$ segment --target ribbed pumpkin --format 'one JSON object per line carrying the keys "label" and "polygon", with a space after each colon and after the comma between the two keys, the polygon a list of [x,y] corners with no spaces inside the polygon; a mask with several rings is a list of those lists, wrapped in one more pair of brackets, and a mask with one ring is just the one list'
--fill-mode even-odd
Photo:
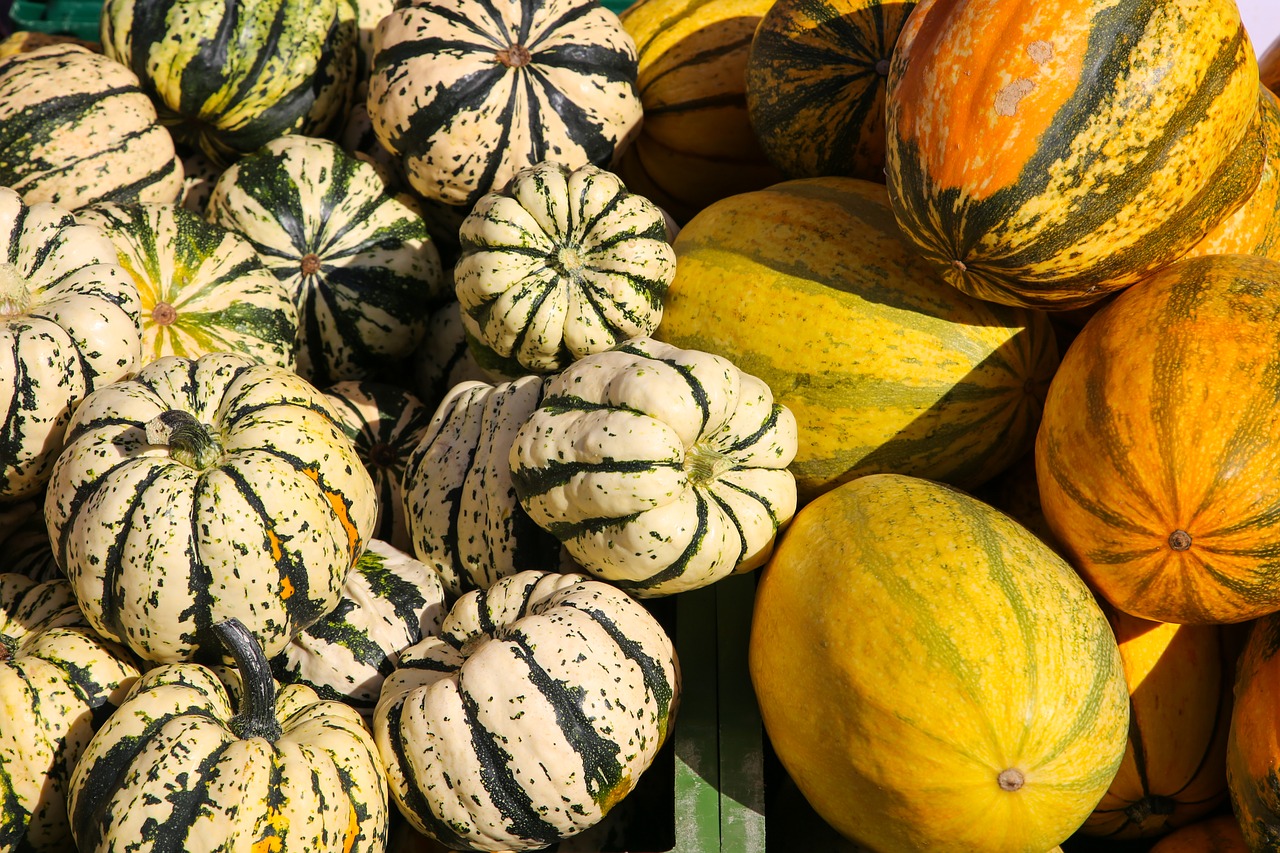
{"label": "ribbed pumpkin", "polygon": [[183,168],[169,131],[160,124],[155,108],[132,70],[74,43],[48,45],[0,61],[0,185],[17,190],[28,204],[44,201],[72,209],[97,201],[173,202],[182,190]]}
{"label": "ribbed pumpkin", "polygon": [[104,635],[122,641],[148,661],[174,662],[219,655],[221,646],[212,633],[214,624],[234,616],[248,625],[270,656],[280,652],[296,633],[334,609],[347,574],[370,537],[376,515],[376,498],[371,480],[320,391],[289,370],[226,352],[191,360],[169,355],[145,366],[132,377],[96,390],[78,406],[68,430],[68,441],[54,468],[43,512],[56,552],[92,625]]}
{"label": "ribbed pumpkin", "polygon": [[802,503],[837,484],[867,473],[894,472],[946,481],[966,489],[977,488],[1032,447],[1045,387],[1059,362],[1052,330],[1044,314],[994,305],[969,298],[940,280],[904,239],[892,215],[883,186],[851,178],[819,178],[784,183],[717,202],[685,226],[675,241],[677,269],[655,337],[682,347],[718,353],[769,384],[776,401],[790,408],[799,423],[799,448],[792,464]]}
{"label": "ribbed pumpkin", "polygon": [[73,408],[91,391],[136,371],[141,355],[138,290],[118,262],[115,247],[98,228],[77,224],[70,211],[44,202],[28,207],[15,190],[0,187],[0,347],[6,354],[0,373],[0,504],[37,495],[46,482],[63,443],[65,429]]}
{"label": "ribbed pumpkin", "polygon": [[0,565],[0,663],[0,792],[0,850],[60,853],[72,847],[66,800],[71,773],[92,734],[120,702],[138,674],[138,661],[126,650],[101,638],[87,625],[66,579],[37,583]]}
{"label": "ribbed pumpkin", "polygon": [[294,135],[273,140],[221,173],[205,211],[209,220],[246,238],[293,299],[298,311],[297,371],[316,385],[368,377],[412,352],[424,333],[427,311],[447,299],[438,255],[420,215],[388,191],[373,167],[344,152],[335,142]]}
{"label": "ribbed pumpkin", "polygon": [[672,642],[652,614],[614,586],[579,575],[529,571],[506,577],[485,591],[470,591],[453,604],[437,637],[427,638],[401,655],[400,667],[386,679],[374,717],[374,734],[389,774],[391,795],[416,829],[453,849],[499,851],[538,849],[595,825],[632,790],[670,732],[680,692],[679,669]]}
{"label": "ribbed pumpkin", "polygon": [[1132,283],[1182,255],[1256,186],[1264,161],[1256,60],[1232,0],[921,0],[899,38],[890,70],[886,116],[887,182],[896,215],[906,233],[949,282],[969,294],[1004,303],[1063,309],[1086,304]]}
{"label": "ribbed pumpkin", "polygon": [[865,476],[821,496],[798,512],[763,571],[756,592],[749,645],[749,668],[766,731],[780,760],[814,809],[842,834],[881,853],[1048,850],[1072,834],[1103,796],[1124,755],[1129,716],[1128,697],[1117,642],[1096,600],[1072,568],[1017,523],[974,498],[944,485],[899,474]]}
{"label": "ribbed pumpkin", "polygon": [[372,478],[377,496],[378,513],[372,536],[404,551],[413,548],[405,520],[402,482],[408,461],[430,426],[433,411],[410,392],[390,383],[367,380],[342,382],[324,389],[339,425],[351,440],[357,455]]}
{"label": "ribbed pumpkin", "polygon": [[1246,255],[1212,255],[1178,262],[1125,291],[1087,323],[1068,351],[1050,387],[1036,446],[1037,476],[1044,515],[1072,564],[1119,610],[1151,620],[1180,623],[1243,622],[1280,609],[1280,590],[1274,580],[1274,546],[1280,491],[1273,474],[1280,444],[1274,374],[1280,343],[1280,262]]}
{"label": "ribbed pumpkin", "polygon": [[1233,814],[1222,814],[1184,827],[1170,834],[1151,847],[1149,853],[1251,853],[1246,843],[1238,821]]}
{"label": "ribbed pumpkin", "polygon": [[520,170],[550,158],[573,168],[588,164],[608,167],[632,138],[640,125],[642,110],[636,87],[637,64],[635,44],[612,13],[592,0],[418,0],[400,5],[378,24],[368,98],[369,113],[377,136],[403,161],[408,182],[425,198],[468,209],[484,194],[502,187]]}
{"label": "ribbed pumpkin", "polygon": [[389,817],[386,779],[376,748],[358,713],[343,703],[319,699],[311,689],[300,684],[277,688],[261,650],[243,625],[220,623],[217,630],[232,651],[239,677],[238,706],[212,669],[193,663],[166,664],[149,670],[135,682],[123,704],[90,739],[72,777],[69,802],[74,840],[82,853],[119,853],[141,849],[158,851],[228,850],[282,853],[379,853],[385,849]]}
{"label": "ribbed pumpkin", "polygon": [[638,46],[639,64],[637,83],[644,111],[644,122],[633,144],[624,151],[616,170],[629,189],[657,203],[682,223],[709,204],[730,195],[762,188],[783,179],[782,173],[768,161],[751,128],[746,107],[745,67],[753,33],[774,0],[639,0],[622,11],[620,18]]}
{"label": "ribbed pumpkin", "polygon": [[777,0],[763,17],[752,41],[746,67],[746,103],[751,127],[769,159],[789,178],[841,175],[883,183],[885,158],[884,123],[886,80],[893,48],[908,16],[917,4],[912,0]]}
{"label": "ribbed pumpkin", "polygon": [[1280,836],[1280,755],[1274,747],[1280,735],[1280,724],[1276,712],[1276,697],[1280,690],[1280,657],[1276,653],[1280,648],[1280,614],[1272,614],[1255,621],[1240,659],[1235,686],[1235,698],[1227,749],[1227,778],[1231,802],[1246,844],[1251,851],[1275,850],[1276,838]]}
{"label": "ribbed pumpkin", "polygon": [[200,149],[221,167],[287,133],[322,134],[344,116],[352,94],[356,67],[355,9],[343,0],[261,0],[251,3],[236,0],[210,4],[201,0],[108,0],[103,4],[101,32],[104,54],[133,70],[179,144]]}
{"label": "ribbed pumpkin", "polygon": [[194,358],[213,352],[237,352],[264,363],[293,369],[298,316],[288,290],[276,280],[247,239],[177,204],[131,204],[99,203],[78,210],[76,220],[100,228],[116,247],[119,262],[132,278],[141,299],[142,360],[145,364],[167,355]]}
{"label": "ribbed pumpkin", "polygon": [[616,175],[590,165],[572,169],[556,162],[543,162],[518,173],[504,190],[483,196],[463,222],[459,234],[461,254],[454,268],[454,282],[464,325],[478,362],[500,375],[516,378],[527,373],[555,373],[578,359],[633,338],[650,335],[661,321],[663,297],[675,272],[675,255],[667,239],[666,221],[661,210],[649,200],[629,192]]}

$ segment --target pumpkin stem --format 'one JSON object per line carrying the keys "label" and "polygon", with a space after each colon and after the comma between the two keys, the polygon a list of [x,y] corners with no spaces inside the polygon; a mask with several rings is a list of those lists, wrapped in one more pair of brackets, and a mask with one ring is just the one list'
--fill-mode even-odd
{"label": "pumpkin stem", "polygon": [[233,657],[242,682],[242,695],[239,712],[230,719],[230,729],[241,739],[261,737],[273,742],[282,735],[282,729],[275,712],[276,687],[269,663],[257,639],[238,619],[233,617],[212,626],[220,640]]}
{"label": "pumpkin stem", "polygon": [[8,263],[0,263],[0,318],[20,316],[26,313],[30,306],[32,294],[26,280],[17,267]]}
{"label": "pumpkin stem", "polygon": [[1125,816],[1135,825],[1140,826],[1152,817],[1157,815],[1166,817],[1173,814],[1178,803],[1169,797],[1158,795],[1149,795],[1134,802],[1124,809]]}
{"label": "pumpkin stem", "polygon": [[146,439],[149,445],[169,447],[173,458],[201,472],[217,463],[222,458],[222,448],[211,427],[200,423],[191,413],[180,410],[168,410],[148,421],[145,427]]}
{"label": "pumpkin stem", "polygon": [[1020,790],[1025,781],[1024,774],[1016,768],[1008,768],[1000,773],[997,778],[997,783],[1002,790],[1009,792],[1014,792]]}
{"label": "pumpkin stem", "polygon": [[690,480],[692,485],[697,486],[714,479],[734,467],[734,462],[725,454],[700,442],[694,445],[686,454],[684,462],[684,469]]}

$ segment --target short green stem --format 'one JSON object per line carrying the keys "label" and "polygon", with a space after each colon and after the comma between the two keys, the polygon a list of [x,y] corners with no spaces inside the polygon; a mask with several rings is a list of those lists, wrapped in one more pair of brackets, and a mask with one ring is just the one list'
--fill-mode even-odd
{"label": "short green stem", "polygon": [[725,454],[700,442],[689,449],[686,453],[684,463],[684,469],[693,485],[697,486],[717,478],[724,473],[734,467],[734,462]]}
{"label": "short green stem", "polygon": [[26,280],[17,267],[8,263],[0,262],[0,318],[21,316],[29,310],[32,300],[32,295]]}
{"label": "short green stem", "polygon": [[261,737],[273,742],[282,735],[282,729],[275,711],[276,687],[269,663],[257,639],[238,619],[230,618],[214,625],[214,630],[233,658],[242,681],[242,694],[239,711],[230,721],[231,730],[241,739]]}
{"label": "short green stem", "polygon": [[197,470],[202,471],[216,464],[222,457],[222,447],[210,426],[201,423],[190,413],[180,410],[168,410],[148,421],[145,427],[146,439],[149,445],[169,447],[173,458]]}

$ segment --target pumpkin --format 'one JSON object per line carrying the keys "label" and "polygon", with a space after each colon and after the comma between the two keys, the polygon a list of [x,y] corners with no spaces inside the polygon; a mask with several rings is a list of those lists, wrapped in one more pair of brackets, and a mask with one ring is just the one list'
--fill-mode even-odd
{"label": "pumpkin", "polygon": [[287,133],[321,135],[344,116],[352,94],[356,65],[355,9],[343,0],[266,0],[254,3],[207,4],[196,0],[163,0],[156,2],[109,0],[102,5],[101,31],[104,54],[134,71],[179,145],[200,150],[221,167]]}
{"label": "pumpkin", "polygon": [[192,360],[169,355],[144,366],[134,377],[98,389],[78,406],[68,430],[68,442],[55,466],[43,510],[58,561],[72,582],[90,623],[103,635],[123,642],[148,661],[167,662],[217,658],[222,650],[212,627],[233,615],[248,626],[270,657],[280,652],[295,634],[331,611],[340,599],[342,584],[372,533],[377,504],[372,482],[322,393],[291,371],[232,353],[215,353]]}
{"label": "pumpkin", "polygon": [[0,574],[0,697],[5,713],[0,716],[0,850],[60,852],[72,847],[67,811],[67,792],[71,774],[93,732],[120,702],[138,674],[138,662],[126,650],[101,638],[87,626],[66,579],[37,582],[23,575],[6,571]]}
{"label": "pumpkin", "polygon": [[468,209],[484,194],[502,187],[521,169],[551,158],[573,169],[589,163],[607,168],[638,129],[643,111],[636,89],[637,61],[635,45],[614,14],[592,0],[419,0],[399,5],[378,24],[368,98],[369,115],[378,138],[401,159],[410,185],[426,199]]}
{"label": "pumpkin", "polygon": [[266,659],[247,628],[230,619],[214,628],[231,650],[242,685],[238,707],[233,707],[228,689],[209,668],[196,663],[171,663],[152,668],[135,682],[124,702],[88,743],[72,777],[69,801],[72,833],[79,850],[94,853],[142,848],[160,851],[207,849],[329,853],[384,850],[389,821],[386,779],[375,746],[358,713],[342,703],[319,699],[310,688],[296,684],[276,688]]}
{"label": "pumpkin", "polygon": [[55,460],[63,446],[64,432],[72,410],[86,394],[137,370],[141,355],[138,290],[118,263],[114,246],[97,227],[78,225],[70,212],[47,202],[27,206],[16,191],[0,186],[0,348],[7,354],[0,372],[0,504],[35,496],[48,480]]}
{"label": "pumpkin", "polygon": [[1261,84],[1275,94],[1280,94],[1280,35],[1278,35],[1269,46],[1265,48],[1258,60]]}
{"label": "pumpkin", "polygon": [[1045,518],[1068,559],[1103,597],[1125,613],[1155,621],[1200,624],[1248,621],[1280,608],[1280,592],[1273,580],[1273,506],[1280,503],[1273,475],[1280,439],[1271,364],[1280,348],[1280,262],[1247,255],[1211,255],[1177,262],[1124,292],[1085,325],[1067,352],[1049,390],[1035,449],[1038,486]]}
{"label": "pumpkin", "polygon": [[371,718],[384,678],[394,670],[401,652],[425,638],[438,633],[445,614],[445,594],[438,573],[398,549],[378,539],[371,539],[344,582],[341,597],[335,609],[297,635],[271,662],[272,673],[281,684],[303,683],[323,699],[342,701],[356,709],[367,722]]}
{"label": "pumpkin", "polygon": [[18,191],[27,203],[49,202],[71,209],[99,201],[173,202],[181,192],[184,173],[169,131],[160,123],[155,109],[132,70],[74,43],[59,43],[20,53],[0,61],[0,184]]}
{"label": "pumpkin", "polygon": [[520,571],[551,568],[560,564],[560,540],[535,523],[521,506],[512,478],[509,456],[516,433],[542,402],[546,381],[538,376],[529,376],[496,385],[475,381],[461,382],[449,391],[432,414],[431,422],[405,465],[402,488],[404,513],[416,556],[439,573],[451,598],[474,588],[486,589],[501,578]]}
{"label": "pumpkin", "polygon": [[746,66],[746,105],[751,126],[767,157],[789,178],[848,176],[883,183],[885,159],[884,122],[886,79],[895,42],[916,2],[885,2],[881,0],[777,0],[765,13],[753,37]]}
{"label": "pumpkin", "polygon": [[267,364],[293,369],[298,316],[288,291],[273,276],[249,241],[221,226],[206,221],[199,214],[176,204],[129,204],[99,203],[78,210],[76,220],[99,227],[115,246],[119,261],[136,285],[141,300],[142,360],[144,364],[168,355],[194,359],[212,352],[236,352]]}
{"label": "pumpkin", "polygon": [[[453,387],[465,381],[489,381],[489,375],[477,362],[471,350],[462,321],[460,303],[455,299],[432,312],[427,321],[427,331],[410,360],[412,379],[411,388],[428,407],[434,410]],[[452,271],[445,274],[451,282]]]}
{"label": "pumpkin", "polygon": [[1151,847],[1149,853],[1249,853],[1250,848],[1246,845],[1239,821],[1230,813],[1215,816],[1184,827],[1163,838]]}
{"label": "pumpkin", "polygon": [[1233,0],[1130,0],[1078,3],[1063,0],[921,0],[898,39],[889,74],[886,113],[886,177],[893,208],[903,229],[948,282],[972,295],[1002,303],[1059,309],[1082,306],[1135,282],[1181,256],[1257,185],[1264,161],[1257,63]]}
{"label": "pumpkin", "polygon": [[1235,686],[1235,697],[1228,739],[1226,766],[1230,800],[1248,849],[1257,851],[1273,849],[1280,829],[1280,756],[1273,747],[1278,736],[1275,697],[1280,685],[1280,659],[1275,655],[1280,646],[1280,615],[1270,614],[1257,620],[1253,625],[1239,660]]}
{"label": "pumpkin", "polygon": [[540,848],[596,824],[631,791],[669,734],[679,695],[679,667],[671,641],[653,615],[616,587],[578,574],[529,571],[503,578],[487,590],[466,592],[451,608],[437,637],[429,637],[402,653],[399,667],[385,680],[373,721],[375,738],[389,774],[391,796],[416,830],[450,847],[471,850],[526,850]]}
{"label": "pumpkin", "polygon": [[101,44],[84,40],[68,33],[50,33],[33,30],[18,29],[0,40],[0,59],[19,53],[23,53],[53,44],[76,44],[96,52],[101,53]]}
{"label": "pumpkin", "polygon": [[1059,360],[1052,329],[1042,313],[995,305],[965,296],[942,281],[911,247],[896,224],[883,186],[853,178],[830,177],[791,181],[716,202],[688,223],[675,240],[677,268],[655,337],[674,345],[724,355],[768,384],[777,402],[791,410],[799,425],[799,445],[792,466],[802,504],[833,487],[863,474],[893,472],[936,479],[971,491],[1001,472],[1032,447],[1045,391]]}
{"label": "pumpkin", "polygon": [[1104,795],[1123,758],[1129,721],[1128,693],[1116,640],[1096,599],[1069,565],[1020,525],[987,505],[949,486],[902,475],[878,473],[843,484],[803,507],[783,534],[757,585],[748,649],[749,670],[766,732],[781,763],[818,814],[842,834],[876,851],[1046,851],[1073,834]]}
{"label": "pumpkin", "polygon": [[430,308],[446,299],[438,254],[419,215],[402,201],[389,194],[374,168],[343,151],[335,142],[295,135],[274,140],[228,168],[218,179],[207,206],[208,219],[246,238],[292,297],[299,316],[297,346],[298,372],[319,386],[368,376],[412,352],[425,332],[425,317]]}
{"label": "pumpkin", "polygon": [[460,226],[461,253],[454,270],[455,291],[462,311],[462,320],[478,362],[498,374],[515,378],[525,373],[557,373],[578,358],[604,350],[626,340],[651,334],[661,321],[663,296],[676,270],[663,212],[648,199],[629,193],[617,176],[590,165],[571,170],[560,163],[544,162],[518,172],[506,189],[483,196]]}
{"label": "pumpkin", "polygon": [[372,479],[377,497],[377,516],[372,536],[402,550],[412,548],[404,513],[402,482],[409,459],[430,426],[433,409],[427,407],[412,393],[389,383],[367,380],[341,382],[324,389],[340,427],[352,441],[357,455]]}
{"label": "pumpkin", "polygon": [[705,586],[729,575],[754,569],[768,559],[777,533],[796,511],[796,485],[789,466],[798,445],[796,419],[786,407],[775,403],[767,384],[717,355],[672,346],[647,338],[637,338],[609,351],[585,357],[548,381],[543,400],[516,432],[510,450],[511,477],[521,506],[538,525],[555,534],[582,568],[638,597],[662,596]]}

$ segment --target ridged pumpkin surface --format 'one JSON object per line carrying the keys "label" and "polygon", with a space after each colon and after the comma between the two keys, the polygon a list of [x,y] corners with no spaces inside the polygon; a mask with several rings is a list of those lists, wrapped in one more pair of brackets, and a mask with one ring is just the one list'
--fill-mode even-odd
{"label": "ridged pumpkin surface", "polygon": [[887,180],[896,213],[905,230],[952,284],[969,293],[1004,303],[1063,308],[1087,304],[1179,257],[1256,186],[1263,163],[1256,61],[1233,0],[922,0],[901,35],[891,64],[887,108]]}
{"label": "ridged pumpkin surface", "polygon": [[1050,325],[1043,314],[973,300],[941,281],[904,240],[889,209],[883,186],[851,178],[820,178],[788,182],[718,201],[690,222],[676,238],[677,269],[655,337],[681,347],[719,354],[768,384],[776,402],[792,410],[799,424],[799,448],[792,466],[802,502],[860,474],[891,472],[925,476],[970,489],[989,479],[1032,447],[1043,391],[1059,360]]}
{"label": "ridged pumpkin surface", "polygon": [[750,672],[767,733],[782,763],[816,811],[843,834],[881,853],[1046,851],[1073,834],[1105,792],[1124,754],[1130,714],[1117,643],[1097,602],[1073,569],[1017,523],[981,502],[947,486],[901,475],[871,475],[841,486],[802,508],[782,537],[757,587],[749,650]]}
{"label": "ridged pumpkin surface", "polygon": [[1035,452],[1043,512],[1069,559],[1102,595],[1123,611],[1157,621],[1195,623],[1244,621],[1280,609],[1274,527],[1280,520],[1280,488],[1274,476],[1280,460],[1280,420],[1277,416],[1280,332],[1280,262],[1246,255],[1215,255],[1178,262],[1123,293],[1090,320],[1073,342],[1050,386]]}
{"label": "ridged pumpkin surface", "polygon": [[1257,621],[1251,630],[1248,641],[1240,658],[1235,686],[1235,699],[1227,750],[1227,778],[1232,805],[1248,849],[1254,851],[1273,851],[1280,836],[1280,751],[1276,747],[1280,732],[1276,711],[1280,701],[1280,614],[1271,614]]}

